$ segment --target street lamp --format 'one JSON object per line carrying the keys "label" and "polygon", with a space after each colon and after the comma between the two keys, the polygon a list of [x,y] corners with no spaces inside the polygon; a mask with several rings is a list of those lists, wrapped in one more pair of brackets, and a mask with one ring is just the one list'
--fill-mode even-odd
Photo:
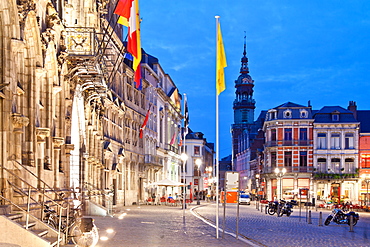
{"label": "street lamp", "polygon": [[279,192],[280,196],[279,199],[282,199],[282,178],[286,172],[286,168],[282,168],[281,170],[278,168],[276,168],[275,171],[275,173],[278,179],[279,177],[280,181],[280,194]]}
{"label": "street lamp", "polygon": [[362,174],[362,176],[361,176],[366,184],[367,192],[366,191],[365,202],[365,206],[367,206],[368,200],[368,193],[370,178],[370,174]]}
{"label": "street lamp", "polygon": [[258,195],[259,191],[259,182],[260,174],[256,174],[255,176],[256,180],[255,179],[256,185],[256,191],[257,197],[256,195],[258,201],[259,193]]}
{"label": "street lamp", "polygon": [[197,175],[199,176],[198,183],[198,190],[197,201],[197,205],[200,205],[200,167],[202,163],[202,160],[199,158],[198,157],[195,161],[195,163],[197,167]]}

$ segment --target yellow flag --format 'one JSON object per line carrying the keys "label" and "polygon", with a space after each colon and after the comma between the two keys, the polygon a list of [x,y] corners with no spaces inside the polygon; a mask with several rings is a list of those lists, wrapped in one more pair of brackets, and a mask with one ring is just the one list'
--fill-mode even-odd
{"label": "yellow flag", "polygon": [[217,33],[217,37],[216,66],[216,91],[217,95],[218,95],[226,89],[225,83],[224,72],[224,68],[227,67],[225,52],[222,37],[220,24],[218,21]]}

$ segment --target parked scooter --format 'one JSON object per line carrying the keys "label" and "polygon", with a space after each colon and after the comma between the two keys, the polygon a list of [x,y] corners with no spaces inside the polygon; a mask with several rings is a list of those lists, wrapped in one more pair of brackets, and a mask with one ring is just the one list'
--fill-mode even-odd
{"label": "parked scooter", "polygon": [[324,223],[325,225],[329,225],[332,221],[338,224],[346,224],[350,225],[350,217],[352,214],[353,218],[353,225],[354,227],[357,223],[359,219],[359,214],[353,211],[351,211],[348,213],[346,213],[342,210],[338,208],[334,208],[331,213],[327,218]]}

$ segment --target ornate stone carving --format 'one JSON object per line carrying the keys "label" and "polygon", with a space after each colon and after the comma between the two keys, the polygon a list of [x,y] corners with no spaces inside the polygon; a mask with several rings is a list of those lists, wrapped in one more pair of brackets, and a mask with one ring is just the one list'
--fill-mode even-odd
{"label": "ornate stone carving", "polygon": [[37,141],[40,142],[44,142],[46,137],[50,136],[50,129],[48,128],[36,128]]}
{"label": "ornate stone carving", "polygon": [[53,142],[54,146],[59,148],[60,147],[64,144],[64,138],[60,137],[53,137]]}
{"label": "ornate stone carving", "polygon": [[18,12],[21,28],[22,29],[24,28],[25,22],[26,19],[29,12],[36,9],[36,4],[34,0],[18,0],[17,2]]}
{"label": "ornate stone carving", "polygon": [[74,151],[74,144],[65,144],[65,151],[67,155],[70,155],[70,153],[73,149]]}
{"label": "ornate stone carving", "polygon": [[18,113],[13,113],[12,117],[13,129],[14,132],[22,132],[22,130],[23,126],[27,126],[29,123],[29,118],[25,117]]}

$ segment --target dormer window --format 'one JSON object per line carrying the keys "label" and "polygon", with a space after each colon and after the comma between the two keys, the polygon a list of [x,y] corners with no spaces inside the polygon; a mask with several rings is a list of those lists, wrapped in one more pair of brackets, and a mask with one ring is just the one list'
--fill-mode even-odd
{"label": "dormer window", "polygon": [[291,110],[288,110],[284,111],[284,118],[292,118],[292,114]]}
{"label": "dormer window", "polygon": [[305,110],[301,110],[300,113],[300,118],[307,118],[308,116],[308,112]]}
{"label": "dormer window", "polygon": [[277,113],[275,109],[271,109],[273,110],[269,110],[268,113],[268,119],[271,120],[278,118],[277,117],[276,113]]}
{"label": "dormer window", "polygon": [[332,117],[332,121],[339,121],[339,114],[333,114]]}

